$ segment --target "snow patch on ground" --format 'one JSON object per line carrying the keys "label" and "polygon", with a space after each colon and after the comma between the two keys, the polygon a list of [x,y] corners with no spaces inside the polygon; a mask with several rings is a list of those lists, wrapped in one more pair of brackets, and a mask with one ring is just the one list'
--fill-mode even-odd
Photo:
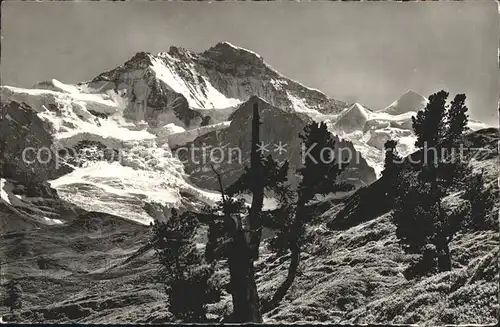
{"label": "snow patch on ground", "polygon": [[3,178],[1,178],[0,181],[0,198],[9,204],[11,204],[11,202],[9,198],[9,194],[7,191],[7,181]]}
{"label": "snow patch on ground", "polygon": [[57,225],[64,224],[64,222],[58,219],[53,219],[46,217],[44,217],[45,220],[47,224],[52,225]]}

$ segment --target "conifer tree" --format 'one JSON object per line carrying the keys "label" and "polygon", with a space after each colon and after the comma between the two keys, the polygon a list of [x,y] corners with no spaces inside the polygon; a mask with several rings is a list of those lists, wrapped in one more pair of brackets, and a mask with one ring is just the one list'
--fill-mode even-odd
{"label": "conifer tree", "polygon": [[[448,92],[440,91],[429,97],[429,101],[426,107],[413,118],[413,128],[417,138],[416,145],[420,150],[421,161],[418,166],[419,172],[416,176],[410,172],[398,176],[394,194],[396,203],[393,215],[393,219],[397,227],[397,235],[404,249],[408,252],[422,254],[426,267],[420,267],[419,275],[436,270],[441,271],[452,270],[449,245],[453,237],[454,230],[441,204],[442,199],[445,194],[445,187],[451,184],[456,173],[462,165],[460,157],[456,155],[467,121],[465,102],[465,95],[459,93],[451,103],[451,107],[446,104]],[[435,267],[428,266],[435,261]]]}
{"label": "conifer tree", "polygon": [[[218,179],[222,198],[222,210],[224,218],[224,224],[218,226],[213,223],[210,233],[210,250],[221,248],[221,242],[223,251],[218,251],[227,257],[230,273],[230,290],[233,300],[233,312],[229,322],[263,322],[260,307],[260,301],[255,280],[254,269],[254,262],[258,257],[262,231],[262,211],[265,188],[277,183],[277,179],[287,175],[288,163],[280,168],[271,158],[264,159],[258,149],[260,142],[260,117],[257,102],[253,108],[251,150],[250,167],[245,169],[244,173],[237,182],[230,187],[229,192],[223,188],[221,175],[212,167]],[[250,190],[252,194],[252,203],[247,215],[244,214],[242,208],[237,205],[242,203],[225,196],[227,192],[231,195],[245,191]],[[216,257],[208,252],[212,257]]]}
{"label": "conifer tree", "polygon": [[398,169],[398,165],[401,160],[401,158],[396,148],[397,142],[393,140],[389,140],[384,144],[385,154],[384,165],[384,169],[382,173],[383,176],[393,177],[393,176],[397,175]]}
{"label": "conifer tree", "polygon": [[444,145],[448,148],[456,146],[460,144],[463,132],[465,131],[468,121],[468,117],[467,113],[468,109],[465,105],[466,95],[464,94],[457,94],[452,102],[450,107],[447,111],[446,116],[446,120],[447,126],[446,133],[444,137]]}
{"label": "conifer tree", "polygon": [[197,220],[192,215],[187,214],[180,217],[176,209],[172,209],[172,215],[167,222],[157,222],[153,227],[153,237],[152,242],[161,266],[160,275],[169,299],[169,309],[176,319],[185,322],[200,322],[207,321],[206,314],[206,304],[216,302],[220,297],[220,293],[213,285],[210,280],[214,272],[213,267],[204,262],[203,254],[197,250],[194,238],[198,224]]}
{"label": "conifer tree", "polygon": [[425,108],[417,113],[417,116],[412,117],[413,127],[417,140],[415,145],[419,148],[424,148],[431,149],[438,146],[442,141],[445,134],[446,122],[445,120],[447,107],[446,102],[449,93],[443,90],[429,96],[429,101]]}
{"label": "conifer tree", "polygon": [[[276,240],[275,243],[285,244],[290,251],[291,255],[291,259],[286,279],[278,288],[270,301],[264,304],[264,311],[269,311],[276,307],[280,303],[295,280],[300,261],[301,246],[304,240],[305,225],[311,221],[312,215],[308,211],[307,204],[318,194],[324,195],[341,191],[347,191],[353,188],[351,185],[344,183],[339,183],[337,179],[341,172],[347,167],[348,163],[341,162],[336,159],[335,142],[333,135],[329,132],[325,123],[315,123],[313,122],[305,127],[302,133],[299,135],[303,143],[303,167],[298,170],[301,180],[298,188],[296,205],[294,206],[295,210],[291,223],[286,223],[287,228],[286,233],[277,235],[281,238]],[[284,200],[290,198],[285,192]],[[292,214],[291,210],[287,210],[291,216]],[[289,200],[284,201],[289,204]],[[285,206],[289,209],[289,205]]]}
{"label": "conifer tree", "polygon": [[11,312],[22,307],[22,303],[21,299],[22,293],[23,292],[22,288],[18,283],[13,280],[12,280],[7,284],[6,297],[4,300],[4,304],[9,307],[10,307]]}
{"label": "conifer tree", "polygon": [[466,186],[466,190],[463,196],[465,200],[469,201],[469,211],[466,213],[464,221],[465,228],[475,230],[483,230],[491,228],[498,228],[496,219],[489,220],[488,217],[492,212],[495,201],[495,197],[489,190],[485,188],[484,172],[473,174]]}

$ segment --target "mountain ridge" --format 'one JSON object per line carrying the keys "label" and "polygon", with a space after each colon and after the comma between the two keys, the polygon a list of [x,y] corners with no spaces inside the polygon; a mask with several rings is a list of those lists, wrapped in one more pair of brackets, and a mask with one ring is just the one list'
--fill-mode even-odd
{"label": "mountain ridge", "polygon": [[[329,97],[324,93],[288,78],[268,65],[261,56],[252,51],[235,46],[228,42],[221,42],[200,53],[172,45],[168,51],[155,55],[140,51],[120,66],[100,74],[88,81],[72,85],[53,80],[38,83],[30,89],[1,86],[2,101],[6,106],[10,102],[25,103],[43,123],[43,130],[34,130],[32,137],[44,139],[46,133],[54,145],[60,148],[76,147],[94,152],[105,146],[121,153],[123,163],[89,161],[64,176],[54,175],[53,184],[67,200],[80,187],[86,195],[77,201],[88,210],[93,210],[85,197],[103,192],[101,201],[110,197],[105,193],[111,190],[121,202],[107,213],[117,215],[131,213],[138,219],[149,221],[150,212],[141,206],[146,202],[156,208],[157,204],[149,203],[169,199],[164,205],[177,206],[185,200],[180,193],[189,194],[203,201],[215,201],[218,196],[214,192],[196,188],[186,181],[185,171],[192,172],[196,169],[185,167],[172,153],[172,148],[196,143],[205,140],[212,142],[211,146],[219,144],[214,135],[227,136],[229,142],[236,142],[244,149],[249,138],[241,133],[248,118],[237,121],[243,114],[239,110],[254,101],[273,108],[274,124],[263,126],[270,142],[283,142],[297,145],[297,135],[306,122],[324,121],[336,138],[339,146],[345,146],[361,157],[353,177],[357,184],[363,185],[374,180],[373,169],[379,175],[383,158],[383,144],[389,137],[400,141],[400,151],[404,154],[412,151],[411,117],[416,107],[398,115],[371,110],[356,103],[348,107],[346,103]],[[6,119],[1,122],[9,125],[15,133],[21,133],[21,127]],[[299,125],[290,127],[275,117],[287,117]],[[417,98],[422,97],[413,91],[404,93],[395,103],[406,97]],[[198,181],[198,186],[217,189],[213,181],[206,183]],[[100,209],[116,205],[104,202],[99,204]],[[206,167],[199,171],[207,174]],[[139,178],[139,182],[133,182],[132,178]],[[16,145],[20,140],[10,140]]]}

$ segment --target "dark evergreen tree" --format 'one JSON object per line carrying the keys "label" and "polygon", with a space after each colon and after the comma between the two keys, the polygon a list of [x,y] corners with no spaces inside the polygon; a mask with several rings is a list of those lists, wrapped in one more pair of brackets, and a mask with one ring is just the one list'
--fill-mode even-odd
{"label": "dark evergreen tree", "polygon": [[446,122],[445,120],[447,107],[446,102],[449,93],[443,90],[429,96],[429,101],[425,109],[418,112],[416,117],[412,117],[413,127],[415,134],[417,138],[416,145],[419,148],[424,148],[431,149],[436,147],[444,138],[445,134]]}
{"label": "dark evergreen tree", "polygon": [[[401,171],[395,180],[394,189],[395,198],[392,217],[394,222],[397,227],[396,234],[404,250],[408,253],[421,254],[422,258],[418,267],[410,267],[409,271],[414,271],[414,275],[423,275],[440,271],[451,270],[451,264],[448,245],[452,238],[454,230],[452,229],[444,212],[439,203],[440,195],[436,193],[429,183],[425,183],[418,175],[411,171]],[[435,262],[434,267],[429,264]],[[429,255],[434,255],[434,257],[429,257]]]}
{"label": "dark evergreen tree", "polygon": [[460,145],[462,139],[462,135],[467,126],[468,121],[468,117],[467,113],[468,109],[465,105],[466,95],[464,94],[457,94],[451,104],[450,108],[447,110],[446,117],[447,128],[444,137],[444,144],[447,148],[451,148]]}
{"label": "dark evergreen tree", "polygon": [[417,137],[416,146],[420,149],[421,161],[417,166],[418,174],[412,172],[400,174],[397,179],[395,190],[395,209],[393,213],[393,218],[397,228],[397,235],[406,252],[420,253],[423,257],[418,267],[412,267],[415,274],[420,274],[451,270],[451,262],[449,246],[455,231],[449,217],[442,208],[441,200],[446,193],[446,187],[450,186],[463,164],[457,148],[462,143],[462,135],[467,124],[467,119],[464,94],[457,95],[449,107],[446,103],[448,92],[440,91],[429,97],[429,101],[425,109],[421,111],[413,119],[413,128]]}
{"label": "dark evergreen tree", "polygon": [[[265,191],[273,192],[277,192],[277,188],[282,187],[281,185],[287,181],[287,176],[289,168],[289,162],[285,161],[284,163],[280,164],[269,155],[266,157],[261,159],[262,173],[262,179]],[[230,185],[225,191],[229,196],[233,196],[251,191],[252,181],[252,175],[250,167],[244,167],[244,171],[237,181]]]}
{"label": "dark evergreen tree", "polygon": [[385,142],[384,147],[385,151],[384,168],[382,175],[392,180],[394,176],[396,176],[400,169],[401,165],[401,157],[398,152],[396,148],[398,142],[393,140],[389,140]]}
{"label": "dark evergreen tree", "polygon": [[[299,135],[303,143],[303,167],[297,171],[301,177],[301,181],[298,188],[297,197],[297,202],[294,207],[295,211],[295,215],[290,211],[291,205],[286,205],[288,213],[294,220],[285,222],[285,233],[280,233],[275,241],[274,245],[286,246],[290,251],[291,255],[291,259],[286,279],[278,288],[270,301],[264,304],[264,311],[269,311],[276,307],[280,303],[295,280],[300,261],[301,246],[304,240],[304,233],[306,224],[310,222],[313,216],[308,210],[307,204],[318,194],[324,195],[341,191],[347,191],[353,188],[351,185],[338,182],[338,177],[343,170],[347,167],[348,163],[339,162],[336,158],[336,153],[340,159],[340,152],[336,149],[333,135],[329,132],[325,123],[311,123],[305,127],[303,132]],[[285,204],[290,202],[285,194]]]}
{"label": "dark evergreen tree", "polygon": [[264,169],[262,161],[262,155],[258,148],[260,144],[260,117],[257,103],[254,103],[253,109],[252,130],[250,168],[250,183],[252,195],[252,201],[249,213],[250,242],[249,244],[253,260],[258,259],[262,230],[262,211],[264,196],[264,189],[266,185],[266,181],[264,177]]}
{"label": "dark evergreen tree", "polygon": [[172,215],[167,222],[157,222],[153,227],[153,237],[152,242],[161,266],[160,277],[165,287],[166,292],[169,297],[169,309],[175,318],[183,322],[200,322],[207,321],[206,314],[206,304],[215,302],[220,299],[220,294],[210,281],[214,271],[213,267],[206,263],[203,258],[203,254],[197,250],[194,238],[198,224],[197,220],[190,213],[179,217],[177,210],[172,209]]}
{"label": "dark evergreen tree", "polygon": [[469,202],[468,211],[465,215],[463,224],[466,229],[478,230],[491,229],[496,229],[498,228],[496,219],[489,219],[489,217],[493,213],[493,208],[496,198],[489,189],[485,188],[484,173],[482,172],[473,175],[466,185],[466,189],[463,198]]}
{"label": "dark evergreen tree", "polygon": [[467,127],[468,119],[467,113],[468,109],[465,105],[466,98],[465,94],[457,94],[451,104],[446,113],[445,121],[446,125],[445,134],[441,142],[441,156],[439,164],[441,169],[438,172],[444,186],[448,187],[455,183],[458,184],[463,180],[462,176],[467,176],[471,173],[471,169],[464,157],[463,158],[464,153],[459,148],[463,143],[463,133]]}
{"label": "dark evergreen tree", "polygon": [[341,149],[337,149],[335,145],[335,140],[329,131],[326,124],[322,123],[312,123],[304,127],[304,131],[300,135],[305,152],[303,158],[303,168],[299,169],[298,172],[302,178],[301,182],[298,189],[298,204],[307,202],[313,199],[316,194],[325,194],[352,189],[349,184],[338,182],[338,176],[349,164],[336,159],[341,157]]}
{"label": "dark evergreen tree", "polygon": [[18,283],[13,280],[12,280],[7,284],[6,297],[4,300],[4,304],[10,308],[11,312],[22,307],[22,303],[21,299],[22,293],[23,292],[22,288]]}
{"label": "dark evergreen tree", "polygon": [[[224,190],[221,177],[213,167],[212,168],[217,176],[219,182],[222,199],[223,224],[212,224],[210,232],[210,245],[207,255],[212,258],[219,258],[218,253],[227,256],[230,273],[230,290],[233,300],[233,312],[229,322],[262,322],[259,297],[255,280],[254,269],[254,261],[258,258],[262,232],[262,211],[265,189],[277,184],[279,179],[286,175],[288,164],[279,167],[270,157],[264,159],[258,149],[260,142],[260,119],[258,105],[254,104],[253,111],[250,168],[246,168],[244,173],[236,183],[231,186],[229,192]],[[242,212],[241,202],[226,197],[226,192],[232,195],[246,190],[250,190],[252,194],[252,203],[247,215]]]}
{"label": "dark evergreen tree", "polygon": [[242,218],[248,215],[248,209],[244,200],[226,197],[225,201],[218,201],[215,206],[208,206],[203,210],[206,215],[211,217],[209,222],[208,241],[205,248],[205,255],[208,262],[212,262],[216,260],[222,260],[227,258],[229,249],[234,241],[234,235],[237,230],[243,229],[242,224],[243,223]]}
{"label": "dark evergreen tree", "polygon": [[[394,184],[397,178],[398,173],[402,170],[402,159],[398,152],[396,148],[397,142],[393,140],[389,140],[384,143],[385,154],[384,165],[384,169],[382,172],[382,179],[383,184],[381,187],[382,192],[378,192],[375,194],[376,198],[372,200],[383,206],[383,204],[391,205],[392,201],[392,197],[394,197]],[[366,210],[373,210],[371,205],[367,206]]]}
{"label": "dark evergreen tree", "polygon": [[295,218],[296,204],[296,193],[291,190],[289,186],[284,183],[277,187],[275,192],[279,207],[274,213],[275,217],[275,225],[276,235],[270,239],[269,244],[270,249],[279,255],[284,255],[289,249],[289,232]]}

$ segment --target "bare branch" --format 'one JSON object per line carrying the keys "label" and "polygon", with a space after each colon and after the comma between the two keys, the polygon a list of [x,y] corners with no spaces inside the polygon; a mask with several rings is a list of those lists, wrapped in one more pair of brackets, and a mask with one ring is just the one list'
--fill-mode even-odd
{"label": "bare branch", "polygon": [[224,193],[224,190],[220,173],[219,174],[211,163],[210,164],[211,168],[216,175],[219,183],[221,196],[222,196],[222,200],[225,205],[226,203],[226,197]]}

